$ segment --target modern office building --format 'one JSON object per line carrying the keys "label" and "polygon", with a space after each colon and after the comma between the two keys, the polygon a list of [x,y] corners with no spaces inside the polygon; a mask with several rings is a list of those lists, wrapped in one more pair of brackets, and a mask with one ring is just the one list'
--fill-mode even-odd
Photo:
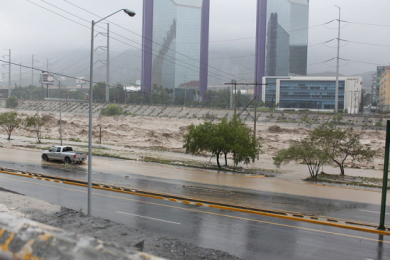
{"label": "modern office building", "polygon": [[[260,84],[263,76],[292,76],[294,75],[305,76],[307,72],[307,55],[308,33],[309,9],[309,0],[257,0],[257,12],[255,58],[255,81]],[[259,98],[260,98],[262,86],[256,86],[256,90]]]}
{"label": "modern office building", "polygon": [[[270,77],[263,77],[263,82],[262,93],[262,99],[268,107],[273,107],[279,110],[288,109],[320,111],[334,111],[335,105],[335,99],[336,79],[333,77],[312,77],[290,76],[278,76]],[[359,106],[361,101],[362,81],[362,77],[339,77],[338,108],[348,113],[355,114],[359,113]]]}
{"label": "modern office building", "polygon": [[153,84],[174,90],[184,84],[191,83],[197,80],[199,87],[195,90],[199,90],[202,95],[207,89],[208,66],[209,28],[209,16],[210,0],[144,0],[143,5],[143,19],[142,62],[141,84],[142,90],[150,94]]}
{"label": "modern office building", "polygon": [[381,74],[379,84],[379,100],[378,104],[380,112],[390,112],[390,67],[387,67],[385,71]]}
{"label": "modern office building", "polygon": [[380,81],[382,74],[390,67],[388,66],[377,66],[376,77],[376,97],[375,101],[378,105],[379,104],[380,96]]}

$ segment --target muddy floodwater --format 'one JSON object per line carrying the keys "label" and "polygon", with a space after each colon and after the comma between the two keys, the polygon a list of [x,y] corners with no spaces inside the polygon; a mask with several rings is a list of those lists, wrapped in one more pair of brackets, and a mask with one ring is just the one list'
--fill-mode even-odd
{"label": "muddy floodwater", "polygon": [[[183,137],[189,125],[203,123],[204,119],[190,118],[180,118],[141,116],[119,116],[109,117],[101,116],[93,116],[93,145],[104,147],[109,154],[111,149],[118,155],[134,159],[142,155],[149,155],[148,150],[157,155],[156,151],[160,151],[162,156],[175,158],[201,160],[209,162],[210,158],[199,158],[183,154]],[[288,147],[291,140],[299,140],[307,136],[311,129],[307,128],[303,124],[293,123],[279,123],[275,124],[258,121],[256,135],[262,144],[262,149],[259,159],[256,163],[257,167],[267,169],[275,169],[272,159],[278,150]],[[86,147],[88,142],[88,116],[83,114],[62,113],[62,133],[64,142],[73,145]],[[368,163],[355,163],[356,168],[372,170],[383,170],[384,157],[385,131],[360,130],[362,144],[368,144],[377,152],[373,160]],[[42,132],[43,142],[48,143],[48,147],[54,144],[58,144],[60,136],[59,113],[45,112],[39,112],[46,117],[46,124]],[[36,135],[34,131],[29,131],[25,129],[15,129],[12,134],[13,141],[6,141],[5,131],[0,130],[0,145],[4,146],[11,145],[37,145],[35,139]],[[33,115],[36,111],[26,111],[18,110],[22,114]],[[351,175],[362,174],[362,171],[349,170]],[[0,108],[0,113],[7,111],[8,109]],[[326,172],[332,170],[330,167],[324,167]],[[346,165],[351,166],[348,158]],[[254,123],[248,123],[252,128]],[[285,169],[294,168],[285,166]],[[210,161],[215,162],[215,157]],[[376,175],[372,177],[380,177]]]}
{"label": "muddy floodwater", "polygon": [[[275,173],[275,177],[265,177],[254,175],[237,174],[215,170],[189,168],[182,165],[182,162],[191,161],[215,164],[215,159],[208,155],[194,156],[183,153],[183,137],[189,125],[202,123],[204,120],[181,118],[149,117],[145,116],[118,116],[114,117],[94,116],[93,143],[93,152],[126,158],[128,160],[93,156],[93,178],[128,187],[143,186],[150,189],[163,185],[187,193],[192,190],[201,191],[214,188],[211,186],[222,186],[230,188],[227,193],[244,190],[248,191],[274,193],[369,203],[380,203],[380,189],[357,189],[353,196],[349,188],[324,186],[301,181],[310,176],[306,165],[297,163],[286,164],[279,169],[274,165],[272,158],[278,150],[288,147],[290,141],[304,138],[311,130],[296,124],[287,124],[257,123],[257,136],[262,144],[262,150],[259,159],[254,163],[241,167],[269,170]],[[0,130],[0,162],[21,170],[31,171],[31,169],[48,174],[51,170],[61,175],[74,176],[86,181],[87,175],[87,164],[65,166],[59,162],[41,162],[41,150],[60,144],[59,135],[59,113],[42,113],[46,118],[46,124],[42,133],[42,144],[36,142],[35,132],[24,129],[18,129],[12,132],[12,140],[7,140],[4,131]],[[379,178],[383,177],[383,166],[385,131],[360,131],[363,144],[370,144],[372,148],[377,151],[375,159],[368,163],[356,163],[354,168],[346,168],[346,175]],[[88,116],[80,114],[62,113],[62,126],[63,144],[73,146],[75,150],[87,152],[88,138]],[[166,165],[139,161],[143,157],[150,157],[172,161],[178,165]],[[339,168],[325,165],[321,171],[330,174],[339,174]],[[18,111],[22,114],[33,115],[35,111]],[[228,165],[233,166],[232,160],[228,158]],[[8,110],[0,107],[0,113]],[[348,161],[345,166],[351,166]]]}
{"label": "muddy floodwater", "polygon": [[[168,191],[162,187],[166,184],[171,193],[175,187],[178,191],[191,190],[212,189],[218,186],[229,187],[229,191],[248,191],[268,193],[278,193],[301,196],[351,201],[375,204],[380,203],[380,190],[374,189],[356,189],[353,196],[350,188],[324,186],[320,184],[313,184],[300,180],[306,177],[305,165],[289,165],[286,172],[275,177],[265,177],[248,174],[237,174],[213,170],[207,170],[178,166],[150,163],[133,160],[120,160],[93,156],[93,177],[97,182],[114,184],[120,186],[128,187],[145,186],[147,190],[154,190],[159,187],[163,191]],[[3,147],[0,151],[0,165],[21,170],[32,171],[48,174],[52,171],[54,175],[65,177],[73,177],[83,180],[87,180],[88,165],[84,163],[80,165],[74,164],[67,166],[57,161],[49,162],[41,161],[41,150],[15,147],[11,148]],[[381,171],[350,170],[346,172],[354,171],[361,175],[380,175]],[[149,179],[147,184],[138,184],[144,179]]]}

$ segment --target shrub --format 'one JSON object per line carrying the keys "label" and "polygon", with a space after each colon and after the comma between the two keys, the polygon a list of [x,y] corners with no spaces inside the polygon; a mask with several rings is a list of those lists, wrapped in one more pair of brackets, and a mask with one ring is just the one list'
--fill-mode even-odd
{"label": "shrub", "polygon": [[109,104],[106,108],[102,108],[101,111],[101,115],[108,116],[114,116],[123,114],[121,107],[115,104]]}
{"label": "shrub", "polygon": [[6,108],[16,108],[18,105],[18,101],[16,96],[10,96],[6,101]]}

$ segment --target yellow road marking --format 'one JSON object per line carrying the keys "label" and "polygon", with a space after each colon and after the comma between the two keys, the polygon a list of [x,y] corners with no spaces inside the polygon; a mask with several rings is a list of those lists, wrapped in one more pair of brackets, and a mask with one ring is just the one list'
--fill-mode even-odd
{"label": "yellow road marking", "polygon": [[[95,193],[93,194],[96,195],[113,198],[125,200],[138,202],[165,207],[173,208],[188,211],[202,213],[219,216],[237,219],[251,221],[268,224],[280,226],[293,228],[322,233],[348,237],[367,240],[386,243],[390,243],[389,241],[367,238],[356,236],[338,233],[319,230],[306,228],[302,227],[283,224],[259,220],[240,217],[222,214],[215,213],[193,209],[191,209],[175,206],[167,205],[151,202],[144,201],[136,199],[125,198],[108,195]],[[76,190],[55,186],[46,185],[46,184],[35,183],[35,184],[55,188],[65,189],[65,190],[82,192],[83,194],[88,192],[80,190]],[[16,181],[27,182],[27,181],[9,178],[5,178],[7,179]]]}
{"label": "yellow road marking", "polygon": [[[310,219],[306,219],[302,216],[297,215],[289,216],[284,215],[284,216],[273,213],[265,213],[262,211],[246,210],[248,209],[242,210],[238,208],[234,208],[227,206],[223,206],[213,205],[213,202],[208,202],[207,207],[214,208],[231,211],[239,212],[248,213],[276,218],[291,220],[302,222],[312,223],[320,225],[331,226],[353,230],[365,231],[366,232],[390,236],[390,231],[381,231],[373,229],[368,229],[346,224],[336,224],[340,221],[332,221],[328,219],[328,222],[319,221],[318,218],[314,217]],[[135,192],[127,192],[122,188],[118,187],[115,189],[110,187],[109,191],[135,195],[157,199],[164,200],[168,200],[162,197],[168,193],[161,193],[157,195],[139,193]],[[89,185],[70,182],[63,181],[64,184],[73,185],[84,187],[88,187]],[[196,200],[193,198],[185,197],[185,200],[182,200],[181,203],[186,204],[196,204],[187,200]],[[107,190],[107,189],[98,184],[98,186],[93,186],[94,189]],[[16,173],[7,172],[7,174],[14,175],[21,175]],[[169,201],[178,202],[178,200],[174,199],[168,199]],[[197,203],[196,205],[205,206],[201,203]],[[359,222],[362,224],[366,224],[367,223]],[[325,218],[332,218],[330,217],[322,217]]]}

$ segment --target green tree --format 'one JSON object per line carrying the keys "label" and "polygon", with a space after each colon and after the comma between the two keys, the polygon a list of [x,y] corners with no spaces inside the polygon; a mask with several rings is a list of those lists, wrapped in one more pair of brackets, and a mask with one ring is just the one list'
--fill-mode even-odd
{"label": "green tree", "polygon": [[360,134],[352,129],[354,128],[346,129],[342,129],[331,123],[325,123],[312,131],[310,136],[315,143],[317,143],[326,156],[339,166],[341,175],[345,175],[345,170],[344,168],[346,160],[350,157],[352,163],[357,162],[369,162],[374,156],[377,151],[371,150],[370,145],[363,145],[360,141]]}
{"label": "green tree", "polygon": [[197,155],[204,151],[210,151],[210,144],[212,141],[213,133],[216,129],[214,123],[210,122],[206,122],[198,125],[191,124],[188,128],[188,132],[184,136],[184,143],[183,147],[185,148],[186,152],[193,155]]}
{"label": "green tree", "polygon": [[16,108],[18,105],[18,101],[17,97],[13,95],[8,98],[7,97],[6,104],[6,108]]}
{"label": "green tree", "polygon": [[8,135],[8,138],[6,139],[10,140],[11,138],[11,134],[13,130],[19,127],[22,121],[21,117],[20,119],[17,112],[6,112],[1,114],[0,115],[0,127],[4,129]]}
{"label": "green tree", "polygon": [[221,168],[219,160],[221,155],[224,155],[225,159],[225,167],[227,164],[227,155],[232,152],[233,156],[234,164],[237,165],[241,162],[248,164],[250,160],[258,157],[261,146],[259,142],[253,137],[250,129],[238,119],[234,119],[228,122],[224,117],[220,123],[216,124],[211,122],[206,122],[196,126],[192,124],[188,127],[188,132],[184,137],[184,144],[183,146],[186,150],[186,152],[194,155],[205,151],[209,152],[216,157],[218,167]]}
{"label": "green tree", "polygon": [[298,161],[302,160],[308,167],[311,178],[317,178],[321,166],[330,161],[327,155],[310,136],[309,136],[304,139],[299,141],[293,141],[287,149],[279,150],[275,157],[273,159],[276,166],[280,167],[281,164],[290,162],[291,161]]}
{"label": "green tree", "polygon": [[227,156],[230,151],[231,153],[233,143],[235,139],[235,132],[233,128],[226,118],[223,118],[220,123],[215,125],[215,131],[213,131],[214,135],[213,139],[213,148],[216,154],[217,158],[218,165],[220,168],[219,161],[219,155],[223,153],[225,160],[225,166],[227,166]]}
{"label": "green tree", "polygon": [[93,101],[96,102],[105,102],[106,98],[106,83],[104,82],[98,82],[97,84],[93,85]]}
{"label": "green tree", "polygon": [[126,99],[126,93],[124,87],[121,83],[117,83],[114,87],[110,88],[110,99],[109,97],[110,102],[121,103],[125,103]]}
{"label": "green tree", "polygon": [[150,100],[151,104],[163,104],[167,105],[170,104],[171,100],[171,96],[169,95],[174,91],[171,89],[165,88],[161,86],[156,86],[158,85],[154,84],[150,94]]}
{"label": "green tree", "polygon": [[261,149],[261,145],[259,141],[254,137],[251,129],[247,126],[238,118],[233,117],[229,124],[231,127],[232,134],[230,134],[230,151],[233,155],[233,160],[236,167],[240,162],[244,162],[245,164],[249,164],[251,160],[259,159],[259,154]]}
{"label": "green tree", "polygon": [[41,135],[42,129],[45,124],[45,120],[44,116],[41,116],[38,112],[33,116],[31,117],[29,116],[24,120],[26,128],[35,132],[36,132],[37,138],[39,143],[41,143]]}
{"label": "green tree", "polygon": [[144,93],[140,91],[136,92],[131,92],[129,95],[128,100],[127,98],[127,103],[137,104],[148,103],[148,99],[147,94]]}

